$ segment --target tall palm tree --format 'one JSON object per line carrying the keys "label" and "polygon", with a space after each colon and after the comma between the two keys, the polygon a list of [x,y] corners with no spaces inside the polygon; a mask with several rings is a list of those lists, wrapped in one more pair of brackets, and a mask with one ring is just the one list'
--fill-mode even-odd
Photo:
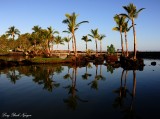
{"label": "tall palm tree", "polygon": [[83,35],[82,40],[86,42],[86,53],[88,49],[87,46],[87,42],[93,41],[90,39],[89,40],[87,35],[85,36],[84,37]]}
{"label": "tall palm tree", "polygon": [[122,34],[123,26],[125,22],[125,19],[126,17],[122,15],[117,15],[117,13],[114,17],[115,23],[116,21],[117,26],[113,28],[113,30],[118,31],[120,32],[121,40],[122,56],[124,53],[124,47]]}
{"label": "tall palm tree", "polygon": [[97,45],[97,41],[99,38],[98,28],[94,30],[92,28],[91,30],[91,34],[87,34],[94,39],[95,39],[96,49],[96,56],[98,56],[98,50]]}
{"label": "tall palm tree", "polygon": [[124,16],[128,17],[132,22],[133,29],[134,41],[134,57],[133,57],[136,61],[136,47],[137,49],[136,43],[137,45],[136,38],[136,34],[134,21],[136,17],[137,19],[139,12],[140,12],[144,9],[146,8],[142,8],[138,10],[137,10],[136,6],[132,3],[128,4],[130,5],[124,6],[123,7],[128,14],[121,14]]}
{"label": "tall palm tree", "polygon": [[59,35],[55,37],[54,42],[57,46],[57,50],[58,48],[59,43],[60,44],[64,45],[64,42],[62,38],[61,39],[61,35],[60,37]]}
{"label": "tall palm tree", "polygon": [[63,20],[63,24],[64,23],[68,25],[68,29],[69,31],[72,35],[72,39],[75,39],[73,40],[74,42],[74,53],[77,58],[77,51],[76,47],[77,49],[76,45],[76,41],[75,32],[78,28],[80,25],[80,24],[84,23],[88,23],[88,21],[84,21],[77,23],[76,23],[78,15],[73,12],[72,14],[65,14],[66,18],[67,19]]}
{"label": "tall palm tree", "polygon": [[14,27],[16,26],[10,26],[12,27],[8,28],[10,30],[6,31],[6,33],[8,36],[12,36],[13,41],[15,36],[16,35],[20,35],[20,31],[19,30]]}
{"label": "tall palm tree", "polygon": [[64,37],[63,39],[67,44],[68,42],[68,52],[70,55],[70,50],[69,43],[71,39],[69,36],[68,37]]}
{"label": "tall palm tree", "polygon": [[100,42],[100,53],[102,53],[102,41],[106,36],[102,34],[101,34],[98,39]]}

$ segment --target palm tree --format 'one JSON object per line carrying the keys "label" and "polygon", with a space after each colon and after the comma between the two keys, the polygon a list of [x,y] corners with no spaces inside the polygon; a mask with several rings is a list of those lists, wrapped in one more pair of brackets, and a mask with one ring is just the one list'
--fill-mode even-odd
{"label": "palm tree", "polygon": [[12,28],[11,26],[7,32],[6,30],[6,34],[9,36],[12,36],[13,41],[15,36],[16,35],[20,35],[20,31],[19,30],[14,27],[16,26],[12,26]]}
{"label": "palm tree", "polygon": [[128,21],[124,23],[123,27],[123,31],[125,35],[125,39],[126,49],[126,55],[128,58],[128,48],[127,35],[127,31],[128,33],[131,28],[132,27],[134,26],[132,26],[128,27]]}
{"label": "palm tree", "polygon": [[68,25],[68,30],[72,35],[72,39],[75,39],[73,40],[74,42],[74,53],[77,58],[77,56],[76,41],[75,32],[78,28],[80,25],[80,24],[84,23],[88,23],[88,21],[84,21],[77,23],[76,22],[78,15],[73,12],[70,16],[70,14],[65,14],[66,18],[67,19],[63,20],[63,24],[64,23]]}
{"label": "palm tree", "polygon": [[117,26],[113,28],[113,30],[118,31],[120,32],[121,40],[122,54],[123,56],[124,52],[124,47],[122,34],[123,26],[125,22],[125,19],[126,17],[122,15],[115,15],[114,17],[115,23],[116,21]]}
{"label": "palm tree", "polygon": [[94,30],[92,28],[91,30],[91,34],[87,34],[94,39],[95,39],[96,47],[96,56],[98,56],[97,41],[99,38],[98,28]]}
{"label": "palm tree", "polygon": [[106,36],[102,34],[101,34],[98,39],[100,42],[100,53],[102,53],[102,41]]}
{"label": "palm tree", "polygon": [[136,17],[137,18],[140,11],[141,11],[146,8],[142,8],[138,10],[137,10],[136,6],[132,3],[128,4],[130,5],[124,6],[123,7],[128,14],[121,14],[124,16],[128,17],[132,22],[133,29],[134,41],[134,55],[133,59],[137,60],[136,59],[136,46],[137,48],[136,43],[137,45],[136,38],[136,34],[134,21]]}
{"label": "palm tree", "polygon": [[64,37],[63,39],[67,44],[68,42],[68,52],[70,55],[70,50],[69,43],[71,39],[69,36],[68,37]]}
{"label": "palm tree", "polygon": [[42,28],[37,25],[32,28],[33,32],[32,31],[33,41],[35,46],[38,44],[36,43],[40,41],[40,33],[42,29]]}
{"label": "palm tree", "polygon": [[[74,46],[73,37],[71,37],[72,41],[72,49],[74,52]],[[71,34],[71,32],[66,30],[64,31],[62,31],[66,33]]]}
{"label": "palm tree", "polygon": [[[46,28],[48,29],[48,32],[49,37],[48,42],[48,46],[49,50],[51,50],[50,47],[50,43],[54,41],[54,37],[55,39],[54,34],[59,34],[59,32],[54,30],[51,26]],[[52,44],[52,50],[53,48],[53,43]]]}
{"label": "palm tree", "polygon": [[87,35],[85,36],[83,36],[82,39],[83,40],[86,42],[86,53],[88,49],[87,48],[87,42],[93,41],[90,39],[89,40]]}
{"label": "palm tree", "polygon": [[57,46],[57,50],[58,48],[59,43],[60,44],[64,45],[64,42],[62,38],[61,39],[61,35],[60,37],[59,35],[55,37],[54,42]]}

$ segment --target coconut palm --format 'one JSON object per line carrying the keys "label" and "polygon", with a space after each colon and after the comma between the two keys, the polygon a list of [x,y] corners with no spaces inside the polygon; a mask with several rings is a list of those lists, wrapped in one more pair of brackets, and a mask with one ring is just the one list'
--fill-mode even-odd
{"label": "coconut palm", "polygon": [[120,14],[127,17],[132,21],[133,30],[134,40],[134,57],[133,57],[136,61],[136,46],[137,48],[136,43],[137,45],[136,38],[135,24],[134,21],[136,17],[137,19],[139,12],[140,12],[144,9],[146,8],[142,8],[138,10],[137,10],[136,6],[132,3],[128,4],[130,5],[124,6],[123,7],[128,14]]}
{"label": "coconut palm", "polygon": [[74,53],[77,58],[77,51],[76,47],[77,49],[76,45],[76,41],[75,32],[82,23],[88,23],[88,21],[84,21],[77,23],[76,22],[78,15],[73,12],[72,14],[65,14],[66,18],[67,19],[63,20],[63,24],[64,23],[68,25],[68,30],[72,35],[72,39],[75,39],[73,40],[74,42]]}
{"label": "coconut palm", "polygon": [[87,42],[93,41],[90,39],[89,40],[87,35],[85,36],[84,37],[83,35],[82,40],[86,42],[86,53],[88,49],[87,46]]}
{"label": "coconut palm", "polygon": [[68,37],[64,37],[63,39],[68,45],[68,52],[70,55],[70,48],[69,43],[71,39],[69,36]]}
{"label": "coconut palm", "polygon": [[132,27],[134,26],[132,26],[128,27],[128,21],[124,23],[123,27],[123,31],[125,35],[125,39],[126,49],[126,55],[128,58],[128,46],[127,35],[127,31],[128,33],[131,28]]}
{"label": "coconut palm", "polygon": [[19,30],[14,27],[16,26],[12,26],[12,28],[11,26],[7,32],[6,30],[6,34],[9,36],[12,36],[13,41],[16,34],[17,35],[19,36],[20,35],[20,31]]}
{"label": "coconut palm", "polygon": [[53,43],[55,36],[54,38],[54,34],[59,34],[59,32],[55,30],[50,26],[51,27],[47,27],[48,31],[49,38],[48,41],[48,46],[49,50],[51,50],[50,47],[50,43],[52,43],[52,50],[53,48]]}
{"label": "coconut palm", "polygon": [[54,42],[57,46],[57,50],[58,48],[59,43],[60,44],[64,45],[64,42],[62,38],[61,39],[61,35],[60,37],[59,35],[55,37]]}
{"label": "coconut palm", "polygon": [[102,41],[106,36],[102,34],[101,34],[98,39],[100,42],[100,53],[102,53]]}
{"label": "coconut palm", "polygon": [[123,26],[125,22],[126,17],[122,15],[117,15],[117,13],[114,17],[115,23],[116,21],[117,26],[113,28],[113,30],[118,31],[120,32],[121,40],[122,56],[124,53],[124,47],[122,34]]}
{"label": "coconut palm", "polygon": [[37,25],[32,28],[32,31],[33,29],[32,36],[33,42],[36,47],[37,43],[41,42],[40,41],[40,35],[42,28]]}
{"label": "coconut palm", "polygon": [[97,41],[99,38],[98,28],[94,30],[92,28],[91,30],[91,34],[87,34],[94,39],[95,39],[96,49],[96,56],[98,56]]}

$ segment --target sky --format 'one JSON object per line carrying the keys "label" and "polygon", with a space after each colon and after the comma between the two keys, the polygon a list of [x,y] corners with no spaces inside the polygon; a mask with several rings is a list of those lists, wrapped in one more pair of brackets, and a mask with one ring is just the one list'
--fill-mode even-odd
{"label": "sky", "polygon": [[[5,34],[9,27],[14,26],[20,30],[21,34],[26,33],[32,33],[33,26],[38,25],[45,29],[51,25],[55,30],[59,31],[61,36],[69,36],[61,31],[67,30],[67,25],[62,23],[65,18],[65,14],[68,13],[70,14],[74,12],[79,15],[77,19],[77,22],[85,21],[89,21],[89,23],[82,24],[76,32],[77,46],[77,50],[85,50],[85,42],[81,40],[82,36],[90,34],[91,29],[95,29],[98,28],[100,34],[106,35],[102,42],[102,48],[105,52],[107,50],[107,46],[113,44],[116,49],[121,49],[120,33],[111,29],[116,26],[116,24],[113,18],[115,14],[126,13],[122,6],[125,6],[132,2],[138,9],[143,8],[147,8],[141,11],[137,19],[135,19],[137,40],[137,50],[142,51],[160,51],[160,29],[159,31],[160,25],[160,15],[159,13],[160,9],[159,4],[160,6],[160,0],[0,0],[0,35]],[[129,50],[132,51],[133,49],[133,33],[132,28],[128,34],[128,40]],[[88,42],[88,48],[95,50],[95,42],[93,38],[92,42]],[[60,49],[67,49],[67,45],[59,46]],[[98,51],[99,49],[99,41],[98,43]],[[131,22],[128,23],[131,24]]]}

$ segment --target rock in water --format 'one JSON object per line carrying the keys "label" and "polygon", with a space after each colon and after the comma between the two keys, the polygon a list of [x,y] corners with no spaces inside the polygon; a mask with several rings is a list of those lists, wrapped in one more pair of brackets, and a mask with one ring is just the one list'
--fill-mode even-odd
{"label": "rock in water", "polygon": [[154,66],[156,65],[156,62],[151,62],[151,65]]}

